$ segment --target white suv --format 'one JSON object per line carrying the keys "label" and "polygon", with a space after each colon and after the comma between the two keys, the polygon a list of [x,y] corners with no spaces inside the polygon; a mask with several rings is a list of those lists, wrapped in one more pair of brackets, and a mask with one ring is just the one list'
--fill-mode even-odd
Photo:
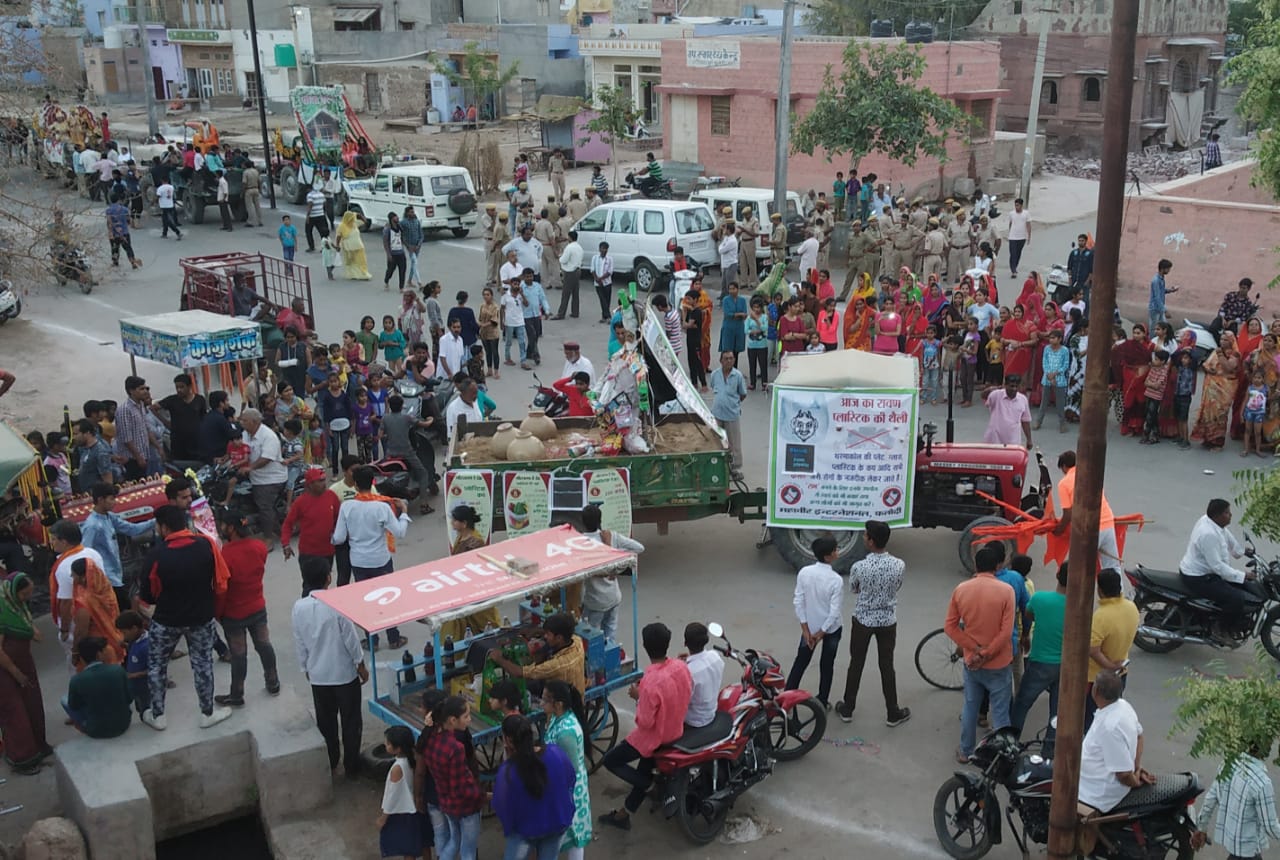
{"label": "white suv", "polygon": [[600,242],[608,242],[616,272],[631,272],[639,290],[648,292],[658,283],[662,272],[672,261],[676,246],[682,247],[686,255],[700,265],[713,265],[718,261],[716,248],[711,235],[715,225],[707,207],[699,202],[636,199],[602,204],[589,212],[573,226],[588,260],[597,250]]}
{"label": "white suv", "polygon": [[413,206],[425,230],[451,230],[456,238],[466,237],[478,220],[474,187],[469,173],[465,168],[447,165],[399,164],[381,168],[371,179],[346,182],[349,198],[348,209],[358,212],[372,227],[384,225],[390,212],[402,215],[406,206]]}

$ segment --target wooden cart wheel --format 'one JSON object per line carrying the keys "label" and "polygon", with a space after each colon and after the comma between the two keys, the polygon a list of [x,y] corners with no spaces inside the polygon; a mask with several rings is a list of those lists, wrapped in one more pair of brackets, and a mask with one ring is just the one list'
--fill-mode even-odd
{"label": "wooden cart wheel", "polygon": [[600,766],[605,755],[617,744],[620,730],[617,712],[606,695],[591,700],[587,705],[587,740],[586,749],[588,769],[589,773],[594,773]]}
{"label": "wooden cart wheel", "polygon": [[481,779],[492,780],[496,775],[499,767],[504,759],[504,749],[501,733],[475,745],[475,753]]}

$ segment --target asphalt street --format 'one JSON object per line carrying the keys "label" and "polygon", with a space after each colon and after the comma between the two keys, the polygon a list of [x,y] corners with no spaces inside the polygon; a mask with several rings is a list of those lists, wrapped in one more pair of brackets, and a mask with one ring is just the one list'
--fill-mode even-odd
{"label": "asphalt street", "polygon": [[[850,725],[831,716],[826,742],[801,762],[779,766],[771,778],[749,792],[735,810],[768,821],[769,833],[751,844],[693,848],[671,823],[641,813],[630,835],[609,830],[590,850],[623,857],[680,857],[941,858],[931,819],[934,790],[953,772],[961,696],[928,687],[911,664],[916,642],[942,624],[949,592],[961,578],[957,533],[936,530],[895,531],[889,549],[907,562],[907,578],[899,600],[897,667],[900,701],[913,711],[909,723],[887,729],[873,660],[866,669],[859,708]],[[21,429],[53,429],[65,402],[78,417],[80,402],[89,397],[121,397],[130,362],[120,349],[118,319],[177,309],[180,285],[179,256],[242,250],[278,251],[276,214],[263,226],[220,233],[215,223],[187,227],[185,241],[162,240],[154,217],[133,235],[142,270],[103,268],[104,282],[88,296],[50,283],[25,285],[23,316],[0,329],[0,364],[19,375],[15,389],[0,402],[0,414]],[[673,525],[662,537],[653,526],[637,526],[634,537],[647,546],[640,563],[640,620],[661,620],[678,632],[690,620],[718,620],[737,644],[770,651],[789,666],[799,637],[791,605],[794,574],[770,547],[757,548],[762,526],[723,517]],[[1112,421],[1105,492],[1116,513],[1143,512],[1152,522],[1128,537],[1125,561],[1175,569],[1191,527],[1211,496],[1232,496],[1232,470],[1243,465],[1234,448],[1217,454],[1121,439]],[[1193,769],[1209,780],[1217,764],[1188,758],[1189,737],[1168,737],[1177,678],[1186,671],[1239,672],[1254,658],[1250,648],[1226,654],[1203,647],[1186,647],[1160,657],[1135,650],[1127,695],[1146,728],[1145,766],[1154,771]],[[366,314],[394,313],[400,300],[380,284],[383,259],[378,233],[366,235],[372,282],[327,281],[317,255],[299,254],[299,262],[310,265],[320,333],[331,342]],[[430,238],[422,254],[423,277],[441,280],[446,307],[457,289],[469,291],[476,305],[484,278],[481,241],[440,236]],[[298,592],[297,567],[276,553],[268,563],[268,599],[284,681],[306,695],[284,620]],[[591,310],[596,297],[585,289],[583,319],[545,323],[542,381],[559,377],[561,342],[575,339],[599,368],[608,335]],[[757,390],[744,405],[745,471],[751,486],[766,484],[769,397]],[[447,554],[443,513],[417,518],[396,554],[398,568]],[[504,417],[519,417],[532,396],[533,374],[506,367],[489,389]],[[1083,221],[1038,229],[1026,257],[1032,267],[1060,261]],[[52,635],[37,647],[49,714],[57,714],[64,669]],[[177,665],[170,714],[196,717],[186,662]],[[591,779],[597,813],[620,802],[622,785],[603,770]],[[956,414],[957,441],[979,441],[986,422],[980,405]],[[20,784],[33,808],[52,809],[52,777],[47,775]],[[380,787],[371,785],[339,790],[370,823]],[[1034,441],[1052,464],[1060,451],[1074,446],[1075,436],[1045,430]],[[158,398],[169,393],[173,368],[139,363]],[[371,823],[364,838],[348,837],[349,857],[377,857]],[[261,670],[250,656],[249,705],[232,718],[251,721]],[[0,819],[0,841],[11,840],[24,815]],[[421,649],[427,628],[409,624],[410,649]],[[1052,574],[1038,563],[1032,577],[1040,588],[1052,588]],[[69,729],[50,716],[50,741],[67,739]],[[921,419],[943,422],[945,407],[921,407]],[[1008,839],[990,857],[1016,858],[1016,846]],[[631,641],[631,612],[624,606],[620,639]],[[848,654],[840,655],[834,698],[839,698]],[[366,719],[366,743],[381,739],[381,727]],[[1000,286],[1007,299],[1017,294],[1002,267]],[[809,689],[817,689],[817,665],[805,680]],[[1209,848],[1201,856],[1223,858],[1221,849]],[[1031,720],[1044,717],[1043,697]],[[498,844],[489,826],[485,846]],[[30,187],[31,194],[47,193],[43,184]],[[218,666],[220,690],[228,667]],[[618,694],[619,708],[631,702]]]}

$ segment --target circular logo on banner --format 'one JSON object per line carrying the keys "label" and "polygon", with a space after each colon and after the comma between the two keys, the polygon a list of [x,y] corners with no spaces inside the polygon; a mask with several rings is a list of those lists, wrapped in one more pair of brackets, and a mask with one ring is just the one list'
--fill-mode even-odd
{"label": "circular logo on banner", "polygon": [[509,494],[510,498],[515,499],[519,499],[522,495],[521,491],[517,488],[512,488]]}
{"label": "circular logo on banner", "polygon": [[601,492],[599,486],[592,486],[589,491],[589,493],[592,497],[596,497],[600,496]]}
{"label": "circular logo on banner", "polygon": [[459,485],[455,483],[450,489],[450,495],[459,496],[463,493]]}
{"label": "circular logo on banner", "polygon": [[902,499],[902,490],[896,487],[889,487],[882,494],[882,501],[886,507],[894,507],[901,503]]}
{"label": "circular logo on banner", "polygon": [[801,500],[802,492],[799,487],[793,484],[786,484],[780,490],[780,498],[785,504],[792,505],[796,504]]}

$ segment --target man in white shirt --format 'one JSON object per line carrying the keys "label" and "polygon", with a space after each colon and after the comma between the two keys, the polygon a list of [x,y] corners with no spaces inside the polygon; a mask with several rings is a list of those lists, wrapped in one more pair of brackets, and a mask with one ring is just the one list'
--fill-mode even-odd
{"label": "man in white shirt", "polygon": [[[336,546],[348,542],[353,580],[360,582],[390,573],[395,569],[386,537],[389,533],[395,538],[403,538],[411,521],[407,514],[407,503],[402,499],[394,499],[394,504],[378,499],[361,497],[372,495],[375,472],[369,465],[356,468],[353,475],[357,490],[356,498],[341,503],[338,519],[331,541]],[[407,642],[396,626],[387,629],[388,643],[391,648],[399,648]],[[375,633],[372,637],[374,650],[378,647],[379,636]]]}
{"label": "man in white shirt", "polygon": [[441,337],[437,353],[437,361],[436,365],[437,376],[442,379],[449,379],[464,369],[466,358],[466,346],[461,336],[462,320],[455,317],[449,324],[448,330],[445,335]]}
{"label": "man in white shirt", "polygon": [[1255,575],[1232,568],[1230,559],[1245,556],[1246,551],[1227,528],[1233,518],[1229,502],[1223,499],[1213,499],[1208,503],[1206,514],[1198,520],[1191,533],[1187,549],[1179,565],[1183,583],[1196,595],[1220,605],[1229,624],[1244,621],[1244,606],[1247,593],[1241,586]]}
{"label": "man in white shirt", "polygon": [[605,242],[600,242],[597,254],[593,256],[590,265],[590,269],[601,307],[601,323],[608,323],[610,315],[610,297],[614,267],[614,261],[609,252],[609,244]]}
{"label": "man in white shirt", "polygon": [[1023,208],[1025,202],[1021,197],[1014,200],[1014,209],[1009,215],[1009,225],[1007,235],[1010,254],[1009,260],[1011,276],[1017,277],[1020,259],[1024,249],[1030,243],[1031,237],[1030,213]]}
{"label": "man in white shirt", "polygon": [[581,355],[580,344],[574,341],[566,341],[563,346],[565,358],[565,363],[559,378],[571,377],[578,372],[585,372],[590,377],[592,386],[595,381],[595,375],[593,363],[587,358]]}
{"label": "man in white shirt", "polygon": [[800,276],[802,280],[808,280],[810,272],[817,267],[817,258],[820,244],[813,229],[807,229],[805,239],[798,247]]}
{"label": "man in white shirt", "polygon": [[717,248],[721,271],[721,287],[722,293],[727,290],[728,284],[737,280],[739,252],[739,244],[736,234],[731,228],[731,223],[724,228],[724,235],[719,242]]}
{"label": "man in white shirt", "polygon": [[[362,728],[362,705],[360,687],[369,677],[360,644],[360,637],[354,624],[331,607],[316,598],[315,593],[329,587],[331,580],[329,566],[323,557],[304,557],[300,563],[304,595],[292,606],[291,625],[299,665],[311,685],[317,725],[326,743],[331,770],[336,770],[341,754],[347,778],[354,778],[359,774]],[[339,721],[341,721],[341,746],[339,742]]]}
{"label": "man in white shirt", "polygon": [[692,677],[692,693],[684,721],[686,728],[701,728],[710,724],[716,716],[718,697],[722,681],[724,661],[720,654],[713,649],[708,649],[709,635],[707,627],[698,621],[685,626],[684,641],[688,654],[685,660]]}
{"label": "man in white shirt", "polygon": [[229,196],[229,185],[224,171],[218,170],[215,174],[217,181],[216,201],[218,205],[222,219],[222,231],[232,231],[232,220]]}
{"label": "man in white shirt", "polygon": [[838,546],[834,537],[828,533],[813,540],[811,548],[817,562],[802,568],[798,573],[793,602],[796,615],[800,623],[802,635],[797,654],[786,683],[786,689],[798,689],[814,652],[821,642],[819,698],[825,708],[830,709],[830,691],[833,679],[833,669],[842,633],[842,610],[843,588],[840,575],[834,571],[832,564],[838,556]]}
{"label": "man in white shirt", "polygon": [[279,525],[275,502],[284,490],[288,475],[288,468],[283,464],[280,442],[274,431],[263,423],[261,413],[255,409],[242,410],[239,421],[243,431],[243,441],[251,447],[248,462],[241,472],[242,477],[248,477],[252,488],[252,497],[258,512],[260,530],[270,549],[274,547],[279,534]]}
{"label": "man in white shirt", "polygon": [[558,312],[550,319],[555,320],[564,320],[567,309],[571,318],[578,318],[580,309],[579,300],[580,276],[585,254],[584,250],[578,241],[578,232],[570,229],[568,235],[569,241],[559,257],[559,261],[563,282],[563,292]]}
{"label": "man in white shirt", "polygon": [[[512,366],[516,363],[511,359],[511,347],[513,342],[518,343],[519,349],[520,366],[524,369],[530,369],[527,360],[527,336],[525,328],[524,306],[525,302],[521,288],[522,280],[518,273],[516,278],[509,283],[500,300],[504,345],[504,358],[506,366]],[[506,273],[509,264],[504,264],[502,272]]]}
{"label": "man in white shirt", "polygon": [[474,379],[464,372],[460,372],[453,377],[454,384],[457,394],[450,402],[446,409],[446,425],[449,438],[453,437],[459,416],[465,416],[469,422],[479,422],[484,420],[482,411],[478,403],[478,386]]}
{"label": "man in white shirt", "polygon": [[71,568],[75,561],[82,558],[92,561],[101,570],[105,570],[103,559],[97,551],[83,545],[81,529],[76,522],[64,519],[55,523],[50,529],[50,544],[57,556],[53,573],[56,584],[56,593],[53,597],[52,616],[58,628],[58,640],[66,656],[68,670],[74,673],[72,654],[74,644],[81,635],[88,635],[85,631],[73,631],[74,609],[74,586]]}
{"label": "man in white shirt", "polygon": [[1097,676],[1091,690],[1098,710],[1082,744],[1078,796],[1079,801],[1104,813],[1109,812],[1124,799],[1131,789],[1155,782],[1155,777],[1140,767],[1143,745],[1143,729],[1133,708],[1122,697],[1122,681],[1113,671],[1102,671]]}
{"label": "man in white shirt", "polygon": [[504,251],[510,251],[514,250],[522,271],[526,268],[531,268],[536,273],[540,273],[543,244],[533,237],[533,227],[529,224],[525,224],[520,231],[519,237],[511,241],[504,247]]}
{"label": "man in white shirt", "polygon": [[175,190],[169,179],[165,178],[161,184],[156,189],[156,195],[162,223],[162,238],[167,237],[169,230],[173,231],[178,241],[182,240],[182,233],[177,222],[175,206]]}
{"label": "man in white shirt", "polygon": [[194,171],[198,173],[204,169],[206,162],[205,156],[198,148],[194,152],[193,167]]}
{"label": "man in white shirt", "polygon": [[328,238],[330,234],[330,226],[325,214],[327,197],[317,184],[306,194],[307,217],[305,223],[305,229],[307,241],[307,251],[312,253],[316,251],[314,235],[317,231],[322,238]]}
{"label": "man in white shirt", "polygon": [[515,249],[505,251],[505,261],[499,269],[499,281],[502,287],[504,295],[508,292],[513,283],[517,284],[521,281],[523,269],[518,260]]}

